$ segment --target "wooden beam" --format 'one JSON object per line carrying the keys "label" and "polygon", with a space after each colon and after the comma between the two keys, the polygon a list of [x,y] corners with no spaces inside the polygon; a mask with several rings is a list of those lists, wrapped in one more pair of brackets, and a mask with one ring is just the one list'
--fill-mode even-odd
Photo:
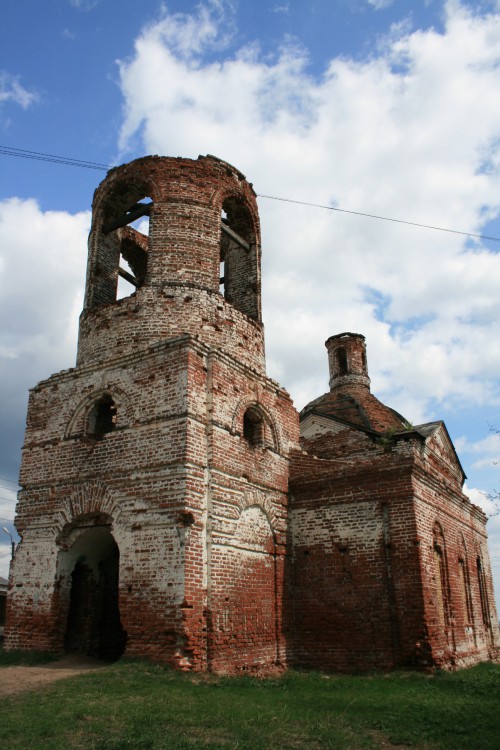
{"label": "wooden beam", "polygon": [[119,267],[118,272],[120,277],[121,277],[137,288],[138,288],[139,284],[135,276],[134,276],[121,267]]}
{"label": "wooden beam", "polygon": [[142,217],[150,214],[153,203],[149,202],[150,203],[138,203],[133,206],[123,215],[117,219],[108,223],[103,226],[102,231],[106,234],[119,228],[125,226]]}
{"label": "wooden beam", "polygon": [[233,240],[240,246],[247,251],[251,250],[250,249],[250,245],[241,237],[235,232],[223,221],[221,223],[221,228],[224,233]]}

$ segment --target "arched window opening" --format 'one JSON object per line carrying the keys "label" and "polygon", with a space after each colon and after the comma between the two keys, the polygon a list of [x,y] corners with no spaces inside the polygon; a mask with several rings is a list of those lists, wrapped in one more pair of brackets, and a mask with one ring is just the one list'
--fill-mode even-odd
{"label": "arched window opening", "polygon": [[338,368],[338,372],[339,376],[343,376],[348,374],[348,366],[347,355],[346,351],[344,347],[339,347],[336,351],[336,355]]}
{"label": "arched window opening", "polygon": [[476,561],[477,567],[477,573],[480,599],[483,623],[488,626],[490,625],[490,618],[489,605],[486,586],[486,581],[481,558],[478,556]]}
{"label": "arched window opening", "polygon": [[444,557],[442,549],[435,543],[434,549],[435,571],[435,575],[437,591],[437,602],[439,619],[442,625],[447,624],[448,619],[447,614],[446,578]]}
{"label": "arched window opening", "polygon": [[259,410],[254,407],[250,407],[246,411],[243,418],[243,436],[250,446],[255,447],[264,445],[264,421]]}
{"label": "arched window opening", "polygon": [[92,410],[89,417],[89,433],[99,438],[114,430],[116,425],[117,410],[115,403],[109,394],[106,394],[97,401]]}
{"label": "arched window opening", "polygon": [[260,320],[260,266],[252,217],[248,209],[240,199],[232,197],[225,200],[221,212],[220,272],[219,277],[219,292],[236,308],[250,317]]}

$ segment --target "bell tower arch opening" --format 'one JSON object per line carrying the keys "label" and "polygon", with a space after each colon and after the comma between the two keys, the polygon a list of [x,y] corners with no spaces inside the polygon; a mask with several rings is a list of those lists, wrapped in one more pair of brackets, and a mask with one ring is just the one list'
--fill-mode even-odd
{"label": "bell tower arch opening", "polygon": [[117,300],[122,299],[132,294],[143,285],[146,276],[147,266],[150,222],[149,217],[153,203],[147,199],[137,204],[138,210],[144,210],[144,214],[141,218],[118,230],[120,234],[120,256],[118,272]]}
{"label": "bell tower arch opening", "polygon": [[85,304],[85,309],[112,303],[132,294],[144,284],[147,274],[149,237],[152,226],[153,201],[150,197],[151,187],[143,182],[128,182],[124,181],[117,184],[103,196],[99,204],[94,211],[94,221],[89,240],[90,249]]}
{"label": "bell tower arch opening", "polygon": [[68,599],[67,619],[64,637],[64,647],[66,651],[78,653],[110,661],[118,659],[124,653],[127,637],[121,623],[119,604],[119,548],[108,526],[81,527],[75,531],[80,534],[69,548],[61,552],[58,564],[60,576],[65,580]]}
{"label": "bell tower arch opening", "polygon": [[260,264],[259,251],[256,240],[256,233],[251,213],[241,198],[232,196],[225,199],[222,206],[221,221],[220,266],[220,291],[228,302],[243,313],[256,320],[260,321],[261,312],[260,297]]}

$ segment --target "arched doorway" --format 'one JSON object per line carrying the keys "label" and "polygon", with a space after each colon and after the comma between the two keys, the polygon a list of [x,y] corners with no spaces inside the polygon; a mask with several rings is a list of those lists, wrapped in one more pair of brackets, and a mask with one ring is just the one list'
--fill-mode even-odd
{"label": "arched doorway", "polygon": [[82,531],[68,550],[62,554],[61,564],[68,578],[69,588],[69,604],[66,628],[64,639],[64,647],[66,651],[75,652],[107,660],[115,660],[123,654],[126,643],[126,634],[121,624],[118,595],[119,571],[119,550],[108,526],[96,526]]}

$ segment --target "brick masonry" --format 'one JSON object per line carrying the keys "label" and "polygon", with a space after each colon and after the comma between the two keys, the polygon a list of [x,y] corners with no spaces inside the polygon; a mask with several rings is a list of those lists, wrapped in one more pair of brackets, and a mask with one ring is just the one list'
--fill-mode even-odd
{"label": "brick masonry", "polygon": [[[331,390],[298,414],[287,392],[266,376],[260,297],[260,229],[254,190],[237,169],[210,155],[196,160],[147,157],[112,170],[94,194],[84,310],[81,314],[77,366],[40,382],[30,393],[16,525],[22,539],[12,564],[5,639],[7,648],[75,650],[102,657],[142,656],[185,670],[262,672],[291,665],[351,671],[409,665],[422,668],[465,666],[497,655],[499,639],[483,513],[462,494],[463,473],[443,422],[414,427],[371,395],[363,336],[353,334],[334,336],[327,342]],[[118,267],[126,261],[135,290],[130,296],[117,300]],[[134,218],[148,214],[148,237],[133,227]]]}

